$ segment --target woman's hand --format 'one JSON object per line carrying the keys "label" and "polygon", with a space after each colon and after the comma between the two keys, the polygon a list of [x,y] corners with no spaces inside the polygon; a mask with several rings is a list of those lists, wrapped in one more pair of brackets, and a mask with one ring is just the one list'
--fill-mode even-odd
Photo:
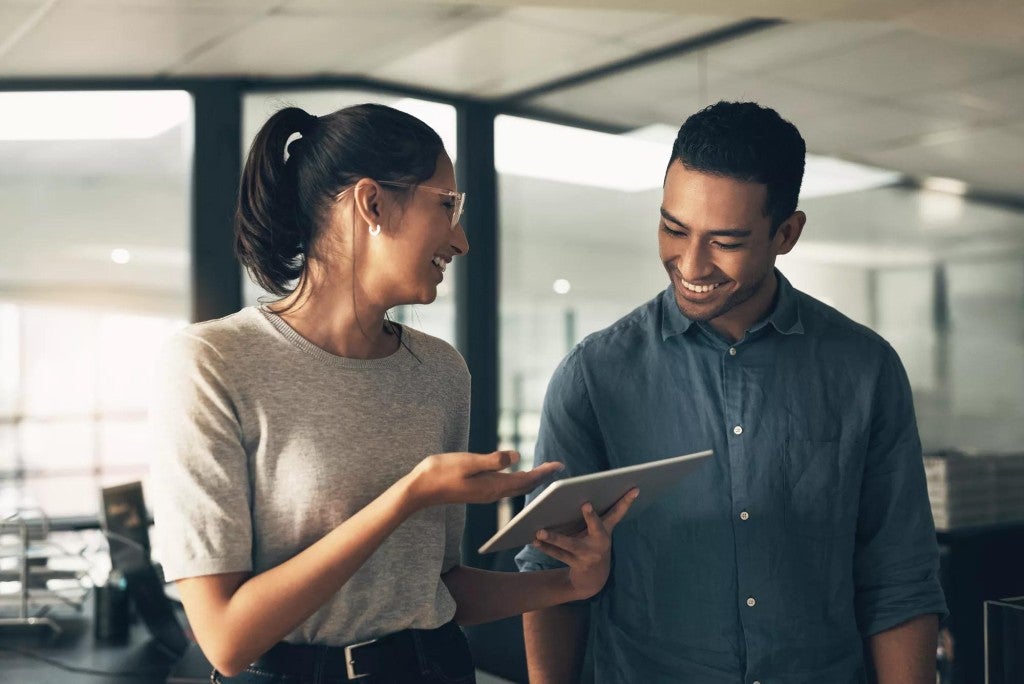
{"label": "woman's hand", "polygon": [[587,529],[573,535],[566,535],[547,530],[540,530],[537,534],[533,546],[568,566],[571,589],[577,600],[590,598],[604,586],[610,571],[611,549],[611,535],[614,528],[623,518],[639,494],[639,489],[635,488],[628,492],[603,516],[598,516],[590,503],[583,504],[582,510]]}
{"label": "woman's hand", "polygon": [[419,463],[410,473],[409,494],[415,508],[441,504],[470,503],[488,503],[507,497],[521,495],[531,491],[552,474],[564,468],[563,464],[556,462],[545,463],[529,471],[504,473],[500,472],[519,461],[519,454],[514,451],[498,451],[488,454],[456,452],[431,455]]}

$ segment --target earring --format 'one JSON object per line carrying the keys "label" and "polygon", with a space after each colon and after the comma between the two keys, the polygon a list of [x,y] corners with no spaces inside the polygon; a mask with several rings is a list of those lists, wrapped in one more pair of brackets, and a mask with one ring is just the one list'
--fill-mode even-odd
{"label": "earring", "polygon": [[375,225],[377,226],[372,226],[372,225],[368,227],[370,235],[373,236],[377,236],[381,232],[381,228],[380,224]]}

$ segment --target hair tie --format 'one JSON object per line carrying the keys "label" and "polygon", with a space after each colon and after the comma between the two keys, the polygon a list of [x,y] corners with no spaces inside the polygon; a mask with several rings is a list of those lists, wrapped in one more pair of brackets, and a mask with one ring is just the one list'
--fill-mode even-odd
{"label": "hair tie", "polygon": [[301,121],[298,131],[304,138],[312,135],[316,127],[318,121],[318,117],[314,115],[306,113],[306,116]]}

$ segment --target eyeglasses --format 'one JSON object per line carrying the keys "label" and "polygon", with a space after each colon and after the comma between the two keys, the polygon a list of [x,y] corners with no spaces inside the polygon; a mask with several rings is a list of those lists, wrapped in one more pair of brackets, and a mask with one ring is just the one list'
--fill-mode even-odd
{"label": "eyeglasses", "polygon": [[452,205],[445,204],[451,219],[450,227],[453,231],[460,220],[465,206],[466,198],[466,192],[456,192],[436,187],[399,182],[387,181],[377,181],[380,185],[428,190],[433,193],[452,199]]}

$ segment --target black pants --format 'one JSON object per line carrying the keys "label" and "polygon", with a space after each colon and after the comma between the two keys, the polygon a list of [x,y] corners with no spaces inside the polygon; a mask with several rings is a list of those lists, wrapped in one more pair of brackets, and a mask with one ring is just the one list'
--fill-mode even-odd
{"label": "black pants", "polygon": [[317,652],[324,654],[302,672],[300,667],[279,671],[272,670],[261,660],[234,677],[225,677],[214,670],[210,680],[216,684],[341,684],[351,681],[361,684],[475,684],[475,670],[467,641],[461,629],[453,621],[441,627],[433,630],[406,630],[400,642],[393,650],[384,652],[386,667],[395,667],[392,671],[377,672],[362,678],[351,680],[342,672],[323,672],[319,662],[327,661],[343,662],[344,649],[340,647],[320,647]]}

